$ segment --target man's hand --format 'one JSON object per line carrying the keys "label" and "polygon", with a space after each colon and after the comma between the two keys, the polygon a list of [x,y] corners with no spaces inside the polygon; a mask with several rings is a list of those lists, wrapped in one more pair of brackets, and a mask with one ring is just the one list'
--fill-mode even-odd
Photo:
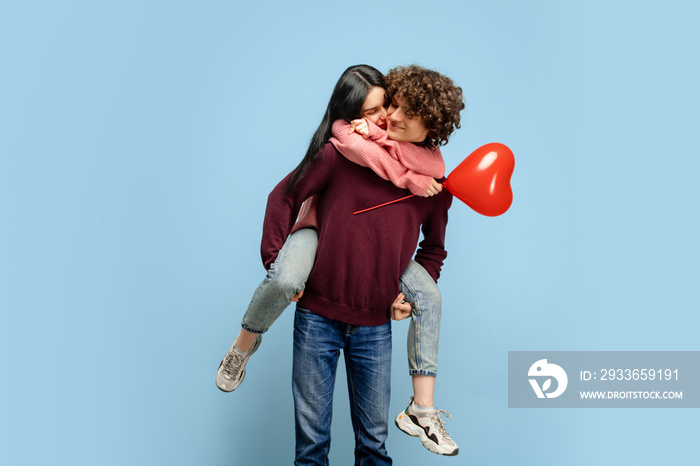
{"label": "man's hand", "polygon": [[426,192],[426,194],[422,197],[429,197],[437,194],[442,191],[442,184],[438,182],[434,179],[432,179],[431,183]]}
{"label": "man's hand", "polygon": [[410,303],[404,301],[405,297],[401,292],[393,302],[390,308],[390,315],[391,319],[398,321],[406,318],[411,316],[412,311],[412,307]]}
{"label": "man's hand", "polygon": [[365,139],[369,137],[369,126],[366,120],[364,118],[358,119],[351,121],[351,126],[350,130],[348,134],[352,134],[353,131],[358,133],[362,135]]}
{"label": "man's hand", "polygon": [[298,302],[299,300],[302,296],[304,292],[304,290],[302,290],[297,293],[291,298],[290,299],[291,302]]}

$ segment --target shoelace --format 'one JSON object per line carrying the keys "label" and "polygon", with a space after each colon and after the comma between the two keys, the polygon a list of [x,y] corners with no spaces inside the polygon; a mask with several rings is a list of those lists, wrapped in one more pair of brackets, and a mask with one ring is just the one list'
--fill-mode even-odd
{"label": "shoelace", "polygon": [[225,376],[232,379],[237,376],[237,372],[234,372],[234,360],[238,368],[240,369],[242,360],[242,355],[231,351],[227,351],[223,363],[223,367],[222,371]]}
{"label": "shoelace", "polygon": [[444,426],[445,422],[440,416],[441,413],[450,419],[452,419],[451,413],[445,410],[441,409],[437,409],[429,415],[433,422],[433,423],[440,434],[446,438],[452,440],[449,434],[446,430]]}

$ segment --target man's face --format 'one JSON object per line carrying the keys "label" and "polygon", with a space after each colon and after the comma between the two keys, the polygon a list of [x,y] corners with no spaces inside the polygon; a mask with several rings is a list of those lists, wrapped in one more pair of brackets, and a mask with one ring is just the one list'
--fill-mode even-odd
{"label": "man's face", "polygon": [[390,139],[398,141],[419,142],[423,142],[426,138],[428,134],[428,130],[421,118],[410,118],[405,115],[405,101],[400,98],[394,98],[389,106],[387,110],[387,135]]}

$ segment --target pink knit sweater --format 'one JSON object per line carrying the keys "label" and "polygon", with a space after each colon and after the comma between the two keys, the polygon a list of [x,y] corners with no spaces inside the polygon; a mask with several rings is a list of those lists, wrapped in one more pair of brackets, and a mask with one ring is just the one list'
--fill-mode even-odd
{"label": "pink knit sweater", "polygon": [[351,125],[342,120],[336,120],[333,125],[333,137],[329,140],[343,156],[355,163],[370,168],[382,178],[391,182],[399,188],[409,189],[411,193],[420,196],[424,196],[433,178],[441,179],[444,175],[445,165],[439,148],[434,150],[407,142],[399,142],[388,139],[386,131],[380,128],[370,121],[366,120],[369,126],[369,138],[374,144],[367,140],[357,133],[348,134]]}
{"label": "pink knit sweater", "polygon": [[[332,127],[333,137],[329,140],[343,156],[354,163],[371,169],[382,178],[391,182],[399,188],[409,189],[413,195],[424,196],[432,180],[443,178],[445,171],[445,164],[439,149],[431,149],[408,142],[401,142],[388,139],[386,132],[367,119],[369,129],[369,140],[356,132],[349,133],[351,125],[343,120],[336,120]],[[302,206],[298,220],[292,229],[292,233],[304,227],[318,227],[316,215],[317,197],[312,195]]]}

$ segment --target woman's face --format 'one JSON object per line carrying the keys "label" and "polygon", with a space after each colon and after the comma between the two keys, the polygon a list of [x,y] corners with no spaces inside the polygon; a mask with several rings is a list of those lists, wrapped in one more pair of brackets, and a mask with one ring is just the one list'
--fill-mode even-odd
{"label": "woman's face", "polygon": [[371,121],[382,129],[386,129],[386,108],[384,107],[385,99],[385,90],[381,87],[376,86],[371,88],[368,92],[362,107],[362,117],[366,118]]}
{"label": "woman's face", "polygon": [[387,137],[396,141],[422,142],[427,138],[428,130],[421,118],[410,118],[405,115],[405,101],[398,97],[393,99],[386,112],[387,126]]}

